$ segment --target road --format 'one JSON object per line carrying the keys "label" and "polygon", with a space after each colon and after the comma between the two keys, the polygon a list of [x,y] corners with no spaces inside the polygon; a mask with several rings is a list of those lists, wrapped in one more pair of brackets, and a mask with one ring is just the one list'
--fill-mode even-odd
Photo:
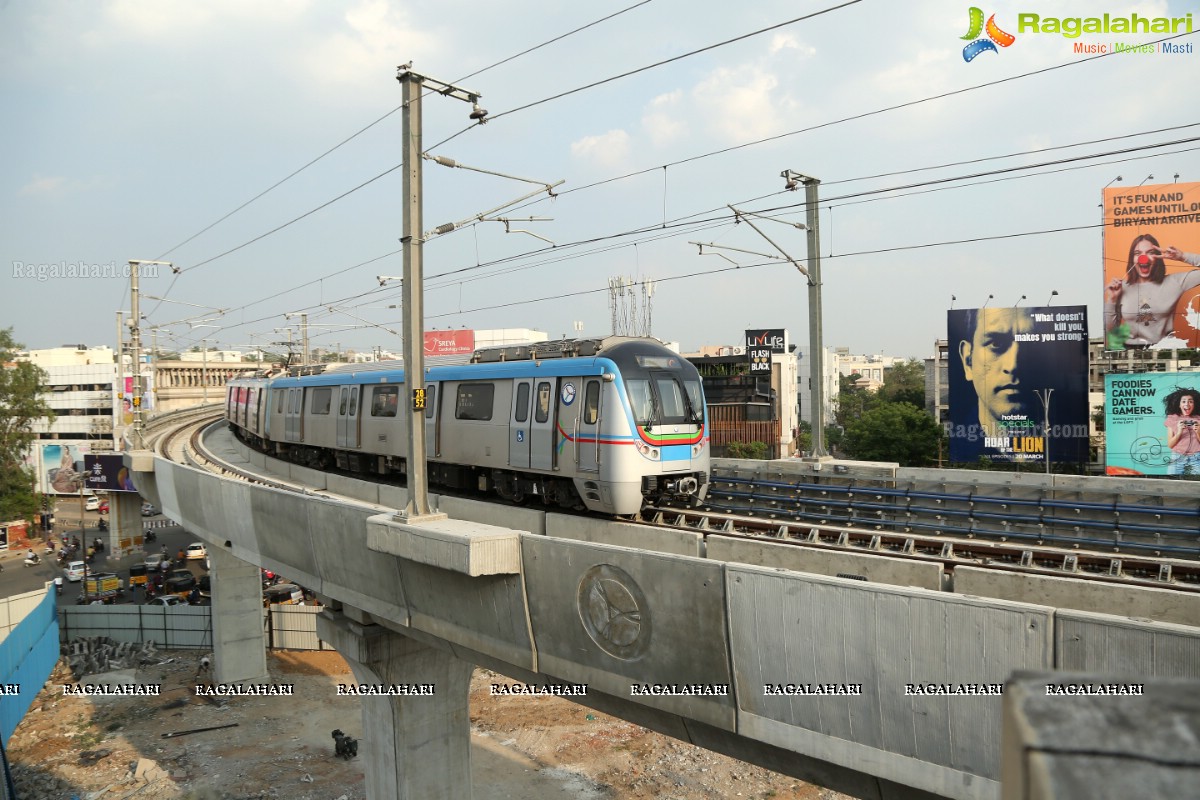
{"label": "road", "polygon": [[[0,554],[0,564],[3,568],[0,578],[0,596],[9,596],[43,588],[46,583],[64,575],[54,556],[44,555],[44,546],[36,546],[35,551],[43,560],[38,566],[24,567],[24,551]],[[114,572],[128,584],[130,566],[141,562],[146,554],[160,552],[164,546],[174,562],[177,551],[198,540],[182,528],[172,523],[164,527],[153,528],[157,541],[146,543],[145,549],[119,559],[109,559],[107,552],[98,554],[88,568],[90,572]],[[77,503],[72,499],[60,503],[54,512],[56,524],[54,530],[55,544],[60,543],[62,534],[78,536],[81,542],[94,541],[99,534],[95,526],[99,516],[94,512],[85,512],[84,527],[80,528],[80,516]],[[59,607],[75,605],[82,589],[82,582],[71,583],[63,580],[63,593],[58,602]],[[182,565],[199,577],[206,573],[203,561],[193,560]],[[165,516],[143,517],[144,522],[169,522]],[[128,592],[124,602],[130,602],[131,598]],[[140,591],[136,602],[142,601]]]}

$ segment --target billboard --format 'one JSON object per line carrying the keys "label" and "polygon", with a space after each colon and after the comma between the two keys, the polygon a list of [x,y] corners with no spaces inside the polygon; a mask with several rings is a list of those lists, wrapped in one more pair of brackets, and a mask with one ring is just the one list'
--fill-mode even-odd
{"label": "billboard", "polygon": [[748,361],[750,374],[764,374],[769,376],[771,372],[772,354],[786,352],[786,335],[784,329],[756,329],[745,331],[746,356]]}
{"label": "billboard", "polygon": [[1087,316],[1085,305],[1058,307],[955,309],[948,312],[948,356],[950,461],[966,463],[986,460],[1046,464],[1047,452],[1051,462],[1078,462],[1087,460],[1089,424],[1087,396],[1088,371]]}
{"label": "billboard", "polygon": [[1200,269],[1200,201],[1200,183],[1179,183],[1103,189],[1104,229],[1104,318],[1107,350],[1200,347]]}
{"label": "billboard", "polygon": [[105,454],[103,455],[85,455],[84,460],[86,479],[86,487],[94,491],[114,491],[137,492],[132,482],[130,471],[124,466],[122,454]]}
{"label": "billboard", "polygon": [[84,487],[84,476],[85,472],[84,453],[89,449],[87,445],[73,444],[41,444],[41,472],[39,476],[40,490],[47,494],[79,494]]}
{"label": "billboard", "polygon": [[424,332],[424,356],[436,356],[470,354],[474,352],[475,346],[474,330],[436,330]]}
{"label": "billboard", "polygon": [[1188,373],[1161,373],[1108,374],[1105,380],[1106,473],[1110,475],[1187,475],[1200,476],[1200,372]]}

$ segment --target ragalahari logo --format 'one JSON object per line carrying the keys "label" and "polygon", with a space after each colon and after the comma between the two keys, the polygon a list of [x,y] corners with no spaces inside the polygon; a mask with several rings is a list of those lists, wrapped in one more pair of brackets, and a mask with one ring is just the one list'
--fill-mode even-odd
{"label": "ragalahari logo", "polygon": [[[996,24],[994,14],[988,18],[985,26],[983,10],[972,6],[969,10],[969,31],[961,38],[965,40],[973,40],[963,48],[963,57],[965,62],[969,62],[982,53],[987,51],[998,52],[997,45],[1001,47],[1008,47],[1015,41],[1015,37],[999,28]],[[986,38],[979,37],[986,31]]]}

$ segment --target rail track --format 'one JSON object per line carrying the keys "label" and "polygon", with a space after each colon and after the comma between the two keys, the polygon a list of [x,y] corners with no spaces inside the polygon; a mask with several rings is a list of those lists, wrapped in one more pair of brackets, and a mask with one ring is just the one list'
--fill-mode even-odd
{"label": "rail track", "polygon": [[[684,529],[695,532],[770,542],[788,546],[939,563],[952,577],[955,566],[970,566],[1031,574],[1050,575],[1118,585],[1200,592],[1200,564],[1185,560],[1104,552],[1084,547],[1080,542],[1069,548],[1009,541],[1004,537],[969,537],[874,530],[796,520],[766,519],[710,510],[702,511],[673,508],[646,508],[634,522],[647,527],[647,537],[654,528]],[[160,427],[152,445],[160,456],[227,477],[307,495],[324,496],[328,494],[268,474],[247,470],[218,456],[205,444],[206,435],[221,426],[221,409],[209,409]],[[847,578],[862,578],[848,573]]]}

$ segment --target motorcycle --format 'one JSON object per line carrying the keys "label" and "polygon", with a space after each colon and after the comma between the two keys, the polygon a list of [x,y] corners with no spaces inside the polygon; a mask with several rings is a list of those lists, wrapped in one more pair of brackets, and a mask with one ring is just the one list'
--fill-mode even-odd
{"label": "motorcycle", "polygon": [[94,543],[93,546],[94,551],[98,553],[104,551],[104,545],[103,541],[99,538],[97,538]]}
{"label": "motorcycle", "polygon": [[63,579],[60,577],[56,577],[54,580],[56,590],[56,594],[61,595],[63,592]]}
{"label": "motorcycle", "polygon": [[152,542],[156,541],[156,533],[152,530],[144,532],[144,542]]}
{"label": "motorcycle", "polygon": [[27,567],[40,565],[41,561],[40,557],[35,553],[31,553],[26,556],[23,563]]}
{"label": "motorcycle", "polygon": [[108,531],[108,524],[106,520],[100,519],[97,524],[98,531]]}

